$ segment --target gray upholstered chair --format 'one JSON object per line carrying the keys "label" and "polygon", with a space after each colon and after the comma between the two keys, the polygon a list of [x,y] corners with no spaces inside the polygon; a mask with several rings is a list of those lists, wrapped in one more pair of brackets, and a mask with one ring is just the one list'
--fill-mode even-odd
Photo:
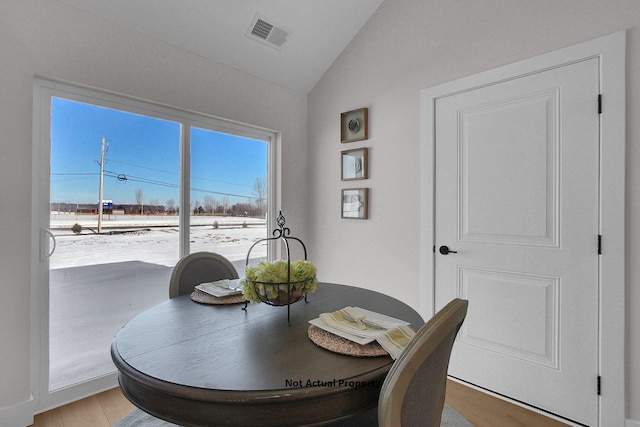
{"label": "gray upholstered chair", "polygon": [[193,292],[195,286],[201,283],[210,282],[223,279],[238,279],[239,277],[236,269],[230,261],[224,257],[218,254],[210,252],[196,252],[190,254],[179,260],[172,272],[169,289],[169,297],[172,298]]}
{"label": "gray upholstered chair", "polygon": [[421,426],[436,427],[440,425],[445,398],[448,365],[455,337],[466,316],[468,304],[468,300],[454,299],[422,326],[400,356],[394,363],[383,384],[378,402],[378,423],[380,427]]}

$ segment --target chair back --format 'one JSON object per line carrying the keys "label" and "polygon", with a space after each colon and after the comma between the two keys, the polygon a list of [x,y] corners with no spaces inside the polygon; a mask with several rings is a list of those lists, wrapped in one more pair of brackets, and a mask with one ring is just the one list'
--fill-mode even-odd
{"label": "chair back", "polygon": [[169,297],[174,298],[178,296],[193,292],[196,285],[202,283],[225,279],[235,279],[239,278],[237,271],[231,262],[224,257],[218,254],[210,252],[194,252],[179,260],[172,272],[169,289]]}
{"label": "chair back", "polygon": [[380,394],[378,408],[378,422],[380,427],[419,426],[439,427],[444,406],[449,359],[455,338],[466,316],[468,300],[454,299],[438,312],[424,325],[419,330],[393,365],[384,382]]}

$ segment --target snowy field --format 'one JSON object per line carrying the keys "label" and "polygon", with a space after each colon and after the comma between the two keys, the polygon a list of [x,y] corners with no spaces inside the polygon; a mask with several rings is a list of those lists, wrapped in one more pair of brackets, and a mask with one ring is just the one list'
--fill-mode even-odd
{"label": "snowy field", "polygon": [[[97,234],[97,215],[52,214],[50,228],[55,237],[56,243],[55,251],[50,259],[50,268],[53,269],[110,263],[134,260],[173,267],[179,258],[179,243],[178,220],[177,216],[147,216],[105,215],[102,224],[102,234]],[[253,243],[262,238],[268,237],[264,219],[239,217],[191,217],[190,244],[190,252],[203,251],[217,252],[233,261],[245,260],[249,249]],[[258,245],[251,252],[252,257],[266,257],[266,245]],[[74,234],[70,228],[77,223],[83,227],[81,234]],[[213,228],[216,220],[219,228]]]}
{"label": "snowy field", "polygon": [[[109,353],[111,341],[121,326],[141,312],[168,299],[168,284],[172,268],[178,260],[179,231],[177,217],[148,216],[126,216],[104,217],[102,234],[97,234],[97,215],[52,215],[50,229],[56,239],[56,249],[50,259],[49,312],[50,344],[49,349],[50,389],[54,390],[114,372],[115,368]],[[190,236],[190,251],[216,251],[233,262],[242,278],[247,253],[254,242],[268,236],[264,219],[229,217],[192,217]],[[266,245],[258,245],[251,252],[252,264],[256,257],[266,257]],[[80,234],[73,233],[70,228],[77,223],[84,227]],[[217,219],[219,227],[214,229],[213,223]]]}

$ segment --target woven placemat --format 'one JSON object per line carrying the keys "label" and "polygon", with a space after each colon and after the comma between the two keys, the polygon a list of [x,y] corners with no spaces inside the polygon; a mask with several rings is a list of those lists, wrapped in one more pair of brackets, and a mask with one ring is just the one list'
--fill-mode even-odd
{"label": "woven placemat", "polygon": [[388,356],[389,354],[375,341],[368,344],[362,345],[336,335],[310,324],[308,331],[308,336],[316,345],[333,352],[346,355],[360,357],[367,357]]}
{"label": "woven placemat", "polygon": [[224,297],[218,297],[196,289],[191,293],[191,299],[196,302],[205,304],[222,305],[244,303],[246,298],[241,294]]}

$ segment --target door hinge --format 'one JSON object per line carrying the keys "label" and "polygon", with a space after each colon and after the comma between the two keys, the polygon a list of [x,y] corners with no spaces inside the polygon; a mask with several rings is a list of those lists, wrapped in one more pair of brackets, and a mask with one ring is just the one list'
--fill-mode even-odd
{"label": "door hinge", "polygon": [[601,376],[598,375],[597,378],[597,395],[600,396],[601,394]]}
{"label": "door hinge", "polygon": [[602,235],[598,235],[597,246],[597,251],[598,255],[601,255],[602,253]]}
{"label": "door hinge", "polygon": [[598,105],[598,114],[602,114],[602,94],[599,94],[598,97],[598,101],[597,99]]}

